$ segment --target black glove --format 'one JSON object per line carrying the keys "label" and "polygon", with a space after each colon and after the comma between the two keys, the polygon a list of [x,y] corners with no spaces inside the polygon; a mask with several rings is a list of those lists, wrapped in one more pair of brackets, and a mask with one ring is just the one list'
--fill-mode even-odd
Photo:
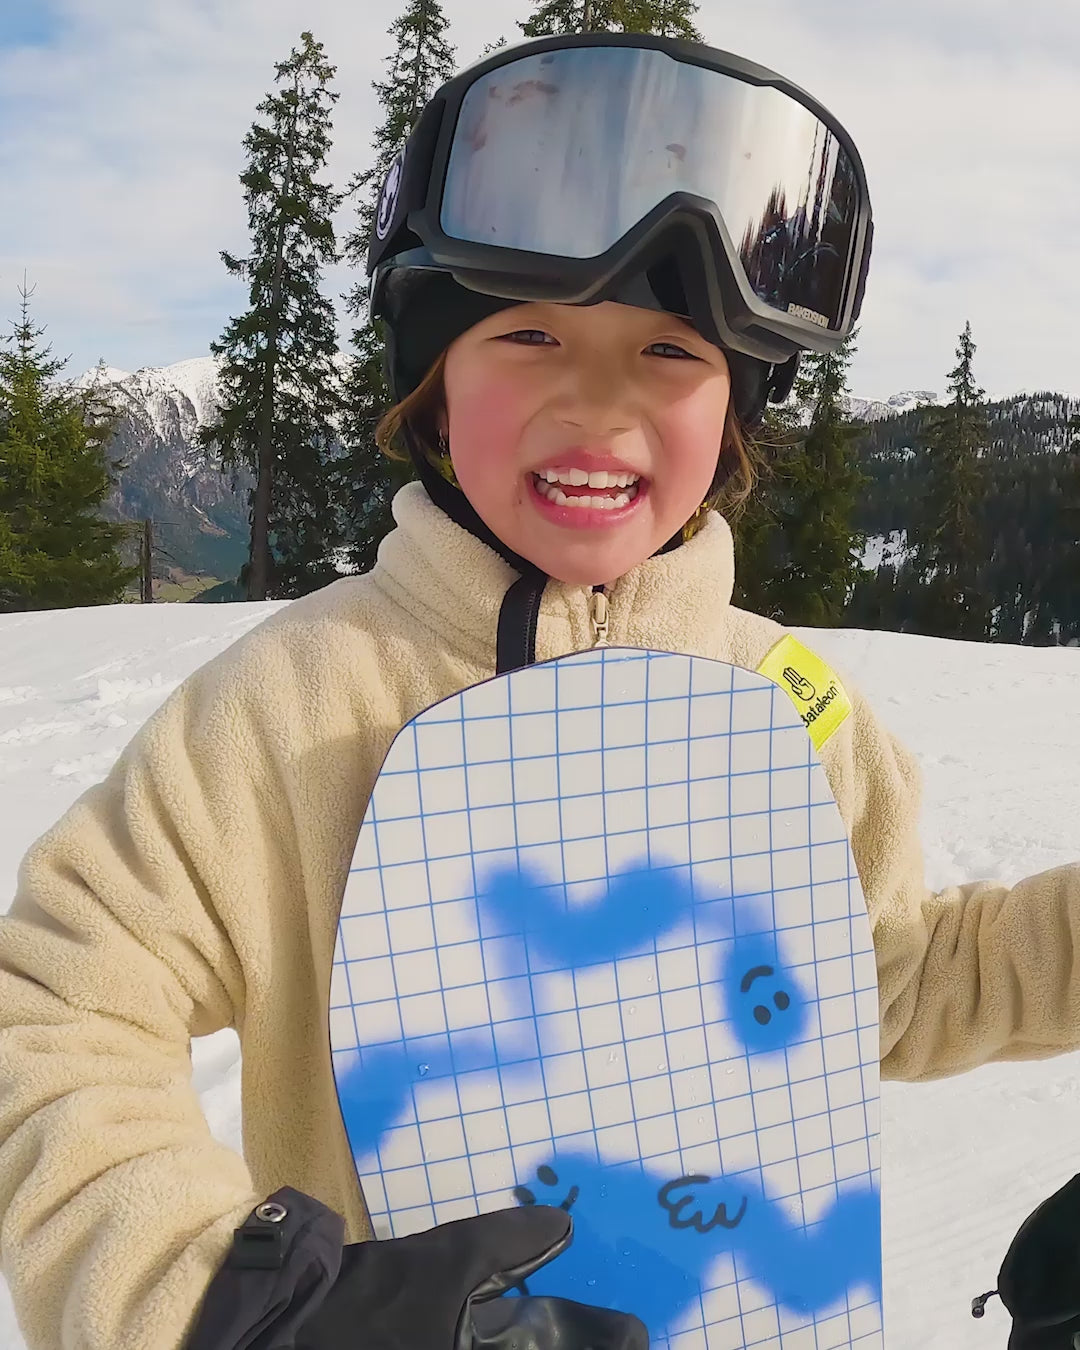
{"label": "black glove", "polygon": [[648,1350],[649,1341],[646,1327],[633,1315],[548,1296],[526,1296],[513,1298],[498,1298],[471,1305],[471,1339],[466,1327],[460,1341],[474,1350]]}
{"label": "black glove", "polygon": [[647,1350],[648,1338],[644,1325],[634,1317],[561,1299],[532,1297],[497,1298],[564,1250],[572,1239],[572,1222],[567,1212],[546,1205],[503,1210],[450,1223],[405,1238],[350,1245],[344,1249],[341,1273],[319,1310],[299,1328],[295,1350]]}
{"label": "black glove", "polygon": [[972,1315],[981,1319],[987,1300],[997,1294],[1013,1319],[1007,1350],[1074,1350],[1080,1343],[1080,1176],[1076,1175],[1032,1212],[1017,1231],[1000,1268],[996,1288],[972,1301]]}
{"label": "black glove", "polygon": [[648,1350],[645,1325],[631,1315],[550,1297],[498,1297],[563,1251],[572,1241],[572,1221],[566,1211],[544,1205],[505,1210],[453,1222],[404,1238],[343,1246],[344,1220],[319,1202],[290,1188],[282,1188],[254,1211],[234,1235],[234,1246],[208,1290],[185,1350]]}

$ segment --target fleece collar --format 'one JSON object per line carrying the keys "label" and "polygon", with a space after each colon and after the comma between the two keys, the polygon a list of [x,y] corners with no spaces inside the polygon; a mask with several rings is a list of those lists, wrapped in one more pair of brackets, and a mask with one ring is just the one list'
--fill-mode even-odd
{"label": "fleece collar", "polygon": [[[501,557],[438,509],[419,482],[409,482],[396,493],[391,506],[397,527],[381,541],[372,582],[464,657],[494,671],[498,618],[504,595],[519,576]],[[725,518],[712,512],[694,538],[669,552],[646,560],[617,580],[608,592],[608,642],[613,645],[706,655],[714,653],[731,602],[734,580],[733,540]],[[591,588],[549,580],[541,602],[536,639],[537,662],[592,647],[595,636],[590,620]]]}

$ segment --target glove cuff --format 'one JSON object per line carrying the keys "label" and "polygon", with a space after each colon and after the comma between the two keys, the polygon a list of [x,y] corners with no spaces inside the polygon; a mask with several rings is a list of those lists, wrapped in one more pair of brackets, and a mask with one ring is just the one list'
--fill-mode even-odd
{"label": "glove cuff", "polygon": [[284,1186],[255,1208],[242,1226],[234,1230],[233,1246],[208,1288],[185,1350],[268,1350],[292,1345],[295,1332],[321,1304],[340,1272],[345,1231],[343,1218],[312,1197]]}

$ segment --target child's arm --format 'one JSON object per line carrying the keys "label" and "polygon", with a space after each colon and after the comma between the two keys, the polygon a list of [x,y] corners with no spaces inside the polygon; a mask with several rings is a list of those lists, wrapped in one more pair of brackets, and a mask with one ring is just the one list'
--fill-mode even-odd
{"label": "child's arm", "polygon": [[[16,898],[0,925],[0,1250],[20,1327],[31,1350],[176,1350],[232,1240],[233,1231],[261,1201],[242,1156],[212,1138],[191,1081],[190,1038],[243,1023],[252,962],[272,930],[273,872],[282,869],[301,890],[292,853],[296,839],[274,778],[273,735],[252,700],[240,701],[221,678],[233,665],[231,649],[190,677],[145,724],[104,781],[90,788],[28,852],[20,868]],[[241,917],[223,918],[220,900],[232,895]]]}
{"label": "child's arm", "polygon": [[918,823],[921,782],[915,759],[876,720],[865,698],[844,679],[854,711],[822,749],[822,760],[849,831],[873,929],[879,979],[881,1077],[912,1080],[949,1076],[993,1060],[1041,1058],[1080,1048],[1080,864],[1057,867],[1009,886],[986,880],[951,886],[937,894],[926,889]]}

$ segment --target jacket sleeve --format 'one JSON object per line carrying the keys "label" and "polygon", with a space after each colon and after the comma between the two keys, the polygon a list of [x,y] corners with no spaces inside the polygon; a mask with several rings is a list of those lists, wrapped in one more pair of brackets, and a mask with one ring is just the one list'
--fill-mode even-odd
{"label": "jacket sleeve", "polygon": [[[0,1258],[28,1350],[172,1350],[181,1345],[238,1226],[260,1200],[242,1157],[212,1138],[191,1081],[190,1039],[230,1026],[242,1029],[245,991],[245,933],[229,930],[216,899],[288,864],[286,831],[268,827],[265,803],[273,739],[251,699],[242,704],[225,695],[230,650],[193,674],[141,728],[104,781],[90,788],[27,853],[19,869],[16,898],[0,924]],[[268,916],[254,913],[246,925],[255,936]]]}
{"label": "jacket sleeve", "polygon": [[970,881],[934,893],[925,886],[923,853],[917,831],[922,783],[914,757],[878,723],[863,695],[844,680],[854,711],[821,756],[848,827],[872,925],[879,984],[881,1078],[917,1081],[950,1076],[992,1061],[1045,1058],[1080,1047],[1080,864],[1061,866],[1008,885],[990,880]]}

